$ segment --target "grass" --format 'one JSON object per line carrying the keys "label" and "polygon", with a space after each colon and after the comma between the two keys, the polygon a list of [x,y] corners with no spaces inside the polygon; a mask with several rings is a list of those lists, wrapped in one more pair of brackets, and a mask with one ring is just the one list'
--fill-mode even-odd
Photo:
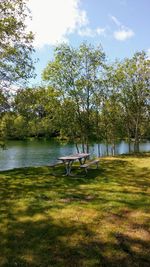
{"label": "grass", "polygon": [[71,177],[62,176],[63,167],[57,167],[55,177],[51,169],[47,167],[26,168],[0,172],[0,267],[78,267],[126,267],[130,266],[135,267],[150,267],[150,155],[146,154],[142,156],[125,156],[113,158],[101,158],[99,170],[94,169],[90,169],[87,177],[84,177],[82,172],[74,169],[75,176]]}

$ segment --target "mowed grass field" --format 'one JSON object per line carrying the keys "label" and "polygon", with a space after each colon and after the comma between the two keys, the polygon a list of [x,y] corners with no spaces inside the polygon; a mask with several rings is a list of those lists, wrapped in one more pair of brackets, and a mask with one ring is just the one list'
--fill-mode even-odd
{"label": "mowed grass field", "polygon": [[63,166],[56,168],[54,176],[51,168],[47,167],[23,168],[0,172],[0,267],[79,267],[116,267],[120,266],[145,267],[150,267],[150,153],[137,156],[124,156],[109,158],[101,158],[98,171],[94,166],[88,171],[87,177],[85,177],[83,171],[76,168],[73,169],[74,177],[63,176]]}

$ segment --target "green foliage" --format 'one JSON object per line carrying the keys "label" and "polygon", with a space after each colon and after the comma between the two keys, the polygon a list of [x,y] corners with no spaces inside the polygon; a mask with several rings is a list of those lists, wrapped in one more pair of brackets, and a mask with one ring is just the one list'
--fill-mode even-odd
{"label": "green foliage", "polygon": [[69,46],[64,44],[56,48],[54,56],[55,56],[54,61],[49,62],[43,73],[43,79],[58,90],[61,94],[62,100],[65,103],[61,106],[65,108],[66,104],[70,102],[69,113],[67,111],[65,114],[65,120],[67,120],[64,128],[62,123],[61,127],[64,129],[60,130],[63,132],[67,130],[67,135],[72,139],[78,137],[81,143],[88,144],[90,140],[93,135],[93,124],[91,120],[95,104],[94,99],[95,94],[99,90],[98,85],[102,75],[102,71],[104,67],[105,54],[100,46],[96,48],[83,42],[77,50]]}
{"label": "green foliage", "polygon": [[8,101],[8,95],[6,93],[5,94],[1,88],[0,91],[0,119],[2,115],[3,114],[8,111],[9,111],[10,105]]}
{"label": "green foliage", "polygon": [[150,62],[147,58],[145,52],[136,53],[131,59],[125,59],[123,63],[117,65],[115,73],[115,77],[116,85],[120,93],[120,102],[122,106],[124,123],[126,124],[127,134],[129,138],[133,137],[135,140],[135,150],[139,151],[139,140],[143,137],[144,133],[143,129],[147,127],[150,121],[149,111],[150,105]]}
{"label": "green foliage", "polygon": [[0,52],[1,50],[0,57],[0,87],[7,87],[11,83],[15,83],[19,81],[24,80],[33,76],[33,62],[31,58],[32,53],[34,50],[32,44],[33,39],[33,35],[31,32],[27,32],[25,22],[25,20],[28,15],[28,11],[26,5],[26,0],[1,0],[0,3],[1,16],[0,19]]}
{"label": "green foliage", "polygon": [[18,91],[16,96],[15,97],[13,106],[15,113],[20,114],[24,121],[26,126],[27,131],[27,136],[43,137],[46,136],[48,137],[52,135],[57,129],[58,114],[60,105],[60,103],[57,98],[59,97],[58,93],[54,91],[54,89],[50,87],[46,88],[40,87],[36,87],[38,88],[28,88],[24,90],[20,90]]}
{"label": "green foliage", "polygon": [[43,72],[43,78],[47,85],[19,90],[13,97],[1,90],[0,93],[0,115],[1,119],[0,126],[0,136],[1,140],[8,138],[17,138],[22,139],[30,137],[47,137],[56,136],[62,140],[70,141],[88,148],[90,142],[105,142],[107,146],[111,143],[115,154],[115,146],[119,139],[128,139],[130,153],[130,147],[131,139],[135,140],[135,151],[139,151],[139,143],[142,138],[150,138],[150,62],[147,58],[145,52],[138,52],[132,58],[123,60],[122,62],[116,62],[110,65],[106,65],[105,54],[100,46],[96,47],[83,42],[77,49],[73,48],[68,45],[63,44],[55,48],[54,56],[54,60],[50,61]]}

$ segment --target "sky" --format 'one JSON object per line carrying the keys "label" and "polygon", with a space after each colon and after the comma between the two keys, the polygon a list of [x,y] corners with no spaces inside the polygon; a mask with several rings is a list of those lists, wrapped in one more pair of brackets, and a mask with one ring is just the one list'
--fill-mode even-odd
{"label": "sky", "polygon": [[44,68],[45,68],[49,61],[54,59],[53,54],[54,48],[60,43],[65,42],[74,47],[78,47],[83,41],[85,41],[96,46],[101,44],[108,60],[109,63],[117,59],[122,59],[126,57],[132,57],[135,52],[144,50],[150,58],[150,0],[28,0],[28,6],[31,12],[32,20],[27,19],[27,28],[35,34],[34,46],[36,51],[34,57],[39,59],[38,60],[35,71],[37,75],[35,79],[30,80],[31,85],[37,85],[41,83],[41,75]]}

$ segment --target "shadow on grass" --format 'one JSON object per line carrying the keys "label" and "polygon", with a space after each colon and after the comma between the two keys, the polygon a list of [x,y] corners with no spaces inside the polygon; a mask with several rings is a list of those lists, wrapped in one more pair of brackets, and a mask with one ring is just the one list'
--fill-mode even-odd
{"label": "shadow on grass", "polygon": [[[19,222],[16,220],[11,220],[6,233],[2,233],[1,237],[3,241],[3,245],[0,252],[1,256],[1,266],[10,267],[17,266],[46,267],[50,266],[55,267],[67,266],[68,267],[81,267],[96,266],[109,267],[129,266],[138,267],[136,266],[149,267],[150,262],[149,253],[150,246],[148,241],[142,241],[139,239],[133,239],[120,233],[114,233],[115,240],[103,241],[97,237],[95,232],[85,224],[70,224],[63,221],[59,222],[54,221],[51,217],[47,216],[46,218],[37,222],[27,221],[29,222]],[[133,250],[134,246],[137,246],[137,251]]]}
{"label": "shadow on grass", "polygon": [[117,267],[121,266],[126,267],[146,267],[150,266],[150,257],[149,220],[148,213],[150,205],[149,191],[148,190],[150,183],[150,168],[139,168],[124,159],[117,159],[109,160],[105,159],[101,161],[99,170],[93,169],[89,170],[87,177],[81,176],[80,172],[74,169],[75,177],[62,177],[63,167],[56,168],[57,176],[51,175],[51,170],[47,167],[17,169],[0,173],[0,238],[0,267],[16,267],[14,266],[33,267]]}

